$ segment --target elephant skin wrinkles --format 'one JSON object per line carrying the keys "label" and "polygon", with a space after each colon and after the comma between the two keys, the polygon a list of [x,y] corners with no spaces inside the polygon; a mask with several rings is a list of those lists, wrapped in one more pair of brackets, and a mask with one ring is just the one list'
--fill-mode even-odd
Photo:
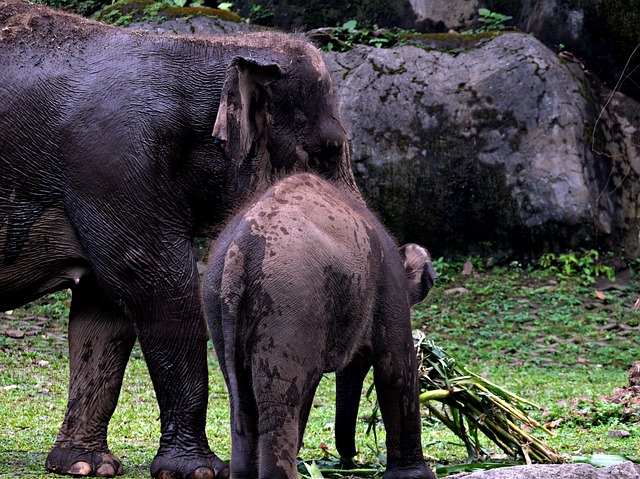
{"label": "elephant skin wrinkles", "polygon": [[199,290],[199,277],[191,244],[194,236],[211,235],[239,204],[293,172],[312,170],[358,194],[349,161],[346,134],[341,121],[329,74],[317,49],[307,42],[274,32],[214,37],[175,37],[131,32],[17,0],[0,0],[0,310],[9,310],[51,292],[70,287],[73,291],[69,327],[70,384],[67,412],[46,463],[47,469],[61,474],[111,476],[123,473],[122,461],[108,449],[107,426],[116,406],[126,365],[136,338],[141,344],[158,399],[161,424],[160,447],[151,465],[152,477],[208,479],[229,474],[227,465],[210,451],[205,433],[207,397],[206,333]]}
{"label": "elephant skin wrinkles", "polygon": [[423,300],[436,277],[428,251],[416,244],[399,248],[361,199],[346,188],[305,172],[283,179],[254,200],[233,217],[212,246],[203,286],[205,313],[220,365],[228,386],[231,411],[232,454],[230,467],[234,477],[297,478],[296,460],[314,394],[323,373],[336,371],[338,378],[336,432],[338,452],[347,458],[355,455],[354,433],[359,400],[365,375],[373,365],[377,393],[387,433],[388,465],[384,478],[435,478],[424,460],[421,446],[417,370],[409,313],[410,304]]}

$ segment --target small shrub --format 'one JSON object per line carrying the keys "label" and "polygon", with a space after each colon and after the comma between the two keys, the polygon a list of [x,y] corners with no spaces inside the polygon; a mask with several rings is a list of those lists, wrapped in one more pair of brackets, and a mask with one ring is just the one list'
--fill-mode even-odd
{"label": "small shrub", "polygon": [[505,23],[512,19],[513,17],[495,12],[485,8],[480,8],[478,11],[479,16],[478,20],[482,25],[480,27],[462,32],[462,34],[476,34],[500,31],[507,28]]}
{"label": "small shrub", "polygon": [[321,29],[323,34],[316,39],[324,50],[344,52],[352,49],[358,45],[372,46],[376,48],[399,46],[405,45],[406,41],[402,30],[394,29],[382,29],[375,25],[370,28],[357,28],[357,20],[351,20],[346,22],[340,27]]}
{"label": "small shrub", "polygon": [[615,426],[621,424],[627,423],[633,418],[621,403],[619,404],[602,399],[593,400],[585,397],[571,399],[568,401],[562,401],[550,407],[545,416],[545,421],[555,421],[558,425],[562,424],[567,427],[589,428],[599,426]]}
{"label": "small shrub", "polygon": [[598,277],[606,276],[611,281],[615,281],[615,273],[614,269],[601,263],[598,251],[594,250],[589,250],[580,255],[572,252],[562,254],[558,256],[553,253],[547,253],[542,256],[539,262],[541,267],[554,273],[559,280],[576,279],[582,286],[587,286],[593,284]]}

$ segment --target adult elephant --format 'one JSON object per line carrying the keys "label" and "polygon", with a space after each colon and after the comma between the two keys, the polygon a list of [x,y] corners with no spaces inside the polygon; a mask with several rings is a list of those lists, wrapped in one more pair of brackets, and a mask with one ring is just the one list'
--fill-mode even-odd
{"label": "adult elephant", "polygon": [[122,474],[122,463],[107,447],[107,426],[117,402],[126,364],[136,337],[141,344],[159,402],[161,421],[160,447],[151,465],[151,476],[209,478],[228,474],[227,465],[210,451],[205,433],[207,398],[206,336],[198,290],[198,274],[191,246],[194,236],[209,234],[238,201],[292,171],[312,169],[356,189],[348,159],[345,132],[338,118],[330,78],[318,51],[306,43],[273,32],[232,37],[176,38],[132,33],[45,8],[9,0],[0,0],[0,304],[0,311],[19,306],[46,293],[70,287],[73,291],[69,325],[70,388],[64,421],[45,464],[48,470],[64,474],[110,476]]}

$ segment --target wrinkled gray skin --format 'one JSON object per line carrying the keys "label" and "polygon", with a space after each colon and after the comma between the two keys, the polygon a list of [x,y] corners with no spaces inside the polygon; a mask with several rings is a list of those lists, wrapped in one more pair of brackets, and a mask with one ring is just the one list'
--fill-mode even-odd
{"label": "wrinkled gray skin", "polygon": [[208,234],[244,197],[264,189],[281,176],[311,169],[355,189],[346,148],[346,135],[338,118],[329,75],[318,51],[307,43],[276,34],[199,38],[160,37],[127,32],[40,7],[7,0],[0,0],[0,275],[0,311],[19,306],[46,293],[70,287],[73,291],[69,329],[70,384],[68,405],[64,420],[46,464],[48,470],[64,474],[110,476],[123,473],[121,461],[108,450],[107,427],[117,402],[126,364],[136,337],[140,341],[159,402],[161,421],[160,447],[150,469],[153,477],[204,478],[227,475],[228,467],[210,451],[204,429],[207,400],[206,330],[202,315],[196,265],[191,246],[192,237]]}
{"label": "wrinkled gray skin", "polygon": [[[231,409],[232,441],[231,469],[233,478],[297,478],[296,458],[316,388],[324,372],[336,371],[343,377],[353,371],[365,372],[373,365],[376,390],[387,435],[387,468],[384,478],[434,478],[422,455],[416,357],[413,344],[409,314],[410,304],[425,297],[435,277],[428,253],[418,245],[407,245],[399,252],[395,243],[360,198],[312,174],[299,174],[280,181],[231,220],[211,249],[208,269],[203,285],[205,313],[229,392]],[[348,388],[338,391],[339,401],[346,401],[350,410],[356,393]],[[355,416],[341,419],[347,430]],[[363,375],[351,388],[361,389]]]}

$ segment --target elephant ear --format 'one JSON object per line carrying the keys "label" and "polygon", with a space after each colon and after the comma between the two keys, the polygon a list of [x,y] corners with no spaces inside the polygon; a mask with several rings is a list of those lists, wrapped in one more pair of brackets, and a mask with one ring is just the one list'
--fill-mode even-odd
{"label": "elephant ear", "polygon": [[282,75],[281,69],[277,64],[244,57],[235,57],[227,69],[225,82],[222,89],[220,103],[212,134],[225,153],[236,165],[240,165],[249,154],[256,141],[265,137],[264,133],[270,122],[268,110],[268,101],[267,86]]}
{"label": "elephant ear", "polygon": [[409,243],[399,248],[400,255],[403,259],[409,298],[412,305],[421,302],[426,296],[437,278],[437,275],[434,269],[429,252],[423,247],[413,243]]}

